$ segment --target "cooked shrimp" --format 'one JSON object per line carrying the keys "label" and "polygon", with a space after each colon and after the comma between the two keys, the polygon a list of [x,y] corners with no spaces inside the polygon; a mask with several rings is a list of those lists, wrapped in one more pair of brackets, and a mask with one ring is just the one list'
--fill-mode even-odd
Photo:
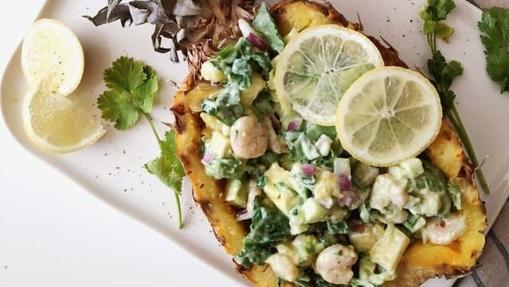
{"label": "cooked shrimp", "polygon": [[466,227],[466,225],[464,217],[458,214],[454,214],[445,219],[437,218],[430,220],[427,224],[422,231],[422,239],[424,243],[430,242],[434,244],[447,245],[451,243],[455,240],[462,235]]}
{"label": "cooked shrimp", "polygon": [[357,261],[357,255],[352,246],[346,246],[339,244],[335,244],[323,250],[317,257],[315,268],[316,272],[322,276],[327,282],[335,284],[348,284],[353,276],[353,272],[351,268]]}
{"label": "cooked shrimp", "polygon": [[260,157],[266,152],[268,145],[268,133],[255,117],[251,116],[245,116],[237,119],[231,128],[230,135],[230,143],[234,154],[237,158],[244,159],[250,159]]}

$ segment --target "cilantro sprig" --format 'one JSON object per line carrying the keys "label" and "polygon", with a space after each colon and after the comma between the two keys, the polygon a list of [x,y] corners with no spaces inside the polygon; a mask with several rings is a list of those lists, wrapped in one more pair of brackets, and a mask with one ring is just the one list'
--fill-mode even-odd
{"label": "cilantro sprig", "polygon": [[482,188],[487,193],[489,193],[489,188],[485,177],[480,167],[480,163],[474,150],[473,145],[465,128],[454,102],[456,95],[451,89],[451,85],[456,78],[463,74],[463,68],[461,63],[453,60],[448,62],[437,47],[437,38],[447,40],[455,30],[443,22],[449,14],[456,6],[453,0],[428,0],[427,5],[420,15],[424,22],[423,31],[425,35],[432,54],[432,58],[428,60],[427,64],[430,75],[431,74],[433,83],[439,93],[444,113],[456,130],[469,158],[476,167],[475,172]]}
{"label": "cilantro sprig", "polygon": [[151,114],[153,107],[154,100],[159,90],[159,79],[156,73],[150,66],[146,65],[142,62],[123,56],[113,62],[112,67],[108,69],[104,72],[104,81],[109,89],[102,94],[98,99],[98,108],[101,110],[103,119],[113,122],[116,129],[123,130],[127,130],[136,125],[140,118],[145,118],[157,140],[160,150],[160,156],[156,159],[146,164],[145,167],[148,172],[158,177],[164,184],[173,189],[176,201],[178,212],[178,225],[180,229],[183,225],[180,199],[181,195],[182,180],[185,174],[183,167],[177,156],[176,151],[175,135],[173,131],[166,132],[164,139],[161,139],[153,123]]}
{"label": "cilantro sprig", "polygon": [[483,33],[481,37],[482,42],[485,48],[486,62],[486,69],[491,79],[499,84],[501,88],[501,93],[509,90],[509,9],[497,8],[491,8],[483,12],[482,18],[478,25],[479,29]]}

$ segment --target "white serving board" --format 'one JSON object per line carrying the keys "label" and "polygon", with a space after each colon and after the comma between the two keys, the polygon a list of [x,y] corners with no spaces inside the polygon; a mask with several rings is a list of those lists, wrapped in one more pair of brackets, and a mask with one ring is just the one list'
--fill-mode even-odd
{"label": "white serving board", "polygon": [[[125,132],[117,132],[108,124],[108,134],[95,145],[82,151],[64,155],[44,154],[33,147],[24,134],[21,117],[21,101],[27,87],[22,75],[18,50],[13,56],[2,79],[0,99],[1,110],[5,123],[17,141],[37,157],[68,176],[91,193],[134,218],[151,227],[212,266],[245,284],[242,278],[236,273],[230,257],[226,256],[214,237],[201,211],[192,201],[189,185],[185,186],[183,205],[186,227],[177,231],[173,193],[144,171],[143,164],[158,155],[157,145],[146,123],[142,122],[132,130]],[[481,11],[465,1],[457,0],[457,8],[450,16],[449,22],[456,30],[450,44],[440,45],[446,57],[462,61],[466,73],[453,85],[458,97],[458,107],[480,157],[488,156],[484,167],[492,192],[490,196],[482,196],[486,202],[489,222],[493,222],[509,195],[509,150],[505,144],[509,139],[509,129],[503,124],[509,122],[509,97],[499,94],[499,88],[493,84],[485,73],[483,53],[476,24],[480,16]],[[156,69],[163,81],[163,88],[154,113],[155,122],[171,122],[169,107],[175,91],[171,88],[170,81],[180,82],[187,74],[186,63],[172,64],[166,55],[153,52],[150,39],[152,26],[133,27],[122,29],[119,23],[96,28],[81,15],[94,15],[107,2],[102,0],[79,2],[68,0],[52,0],[47,2],[39,17],[58,19],[70,27],[80,38],[86,54],[86,66],[85,75],[75,97],[88,104],[91,111],[95,111],[94,101],[105,88],[102,79],[102,73],[118,56],[127,55],[142,60]],[[348,19],[355,20],[359,16],[368,34],[375,36],[381,35],[399,51],[402,58],[413,68],[425,69],[425,61],[429,57],[425,40],[420,32],[422,23],[417,15],[424,5],[425,0],[337,0],[332,2]],[[426,286],[450,286],[450,282],[435,279]],[[158,124],[159,130],[164,131],[164,125]]]}

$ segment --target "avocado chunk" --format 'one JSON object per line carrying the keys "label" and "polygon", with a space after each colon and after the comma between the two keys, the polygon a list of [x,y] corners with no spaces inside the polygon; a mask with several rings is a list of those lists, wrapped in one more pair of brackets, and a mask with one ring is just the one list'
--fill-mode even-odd
{"label": "avocado chunk", "polygon": [[276,163],[275,163],[264,173],[267,178],[267,184],[263,188],[264,192],[268,197],[284,214],[288,216],[293,208],[301,203],[301,200],[297,193],[292,189],[290,188],[291,184],[289,181],[290,175],[289,171],[282,168]]}
{"label": "avocado chunk", "polygon": [[381,239],[377,241],[373,247],[370,252],[370,257],[373,262],[381,266],[386,270],[391,271],[395,271],[396,268],[402,257],[404,252],[410,243],[410,239],[405,234],[392,224],[388,224]]}
{"label": "avocado chunk", "polygon": [[308,198],[304,203],[301,208],[302,211],[304,216],[305,223],[310,224],[319,222],[325,220],[327,216],[327,210],[318,203],[318,201],[313,198]]}
{"label": "avocado chunk", "polygon": [[233,205],[234,205],[241,208],[246,208],[247,206],[248,194],[248,190],[246,186],[241,179],[232,179],[227,181],[226,188],[226,201]]}

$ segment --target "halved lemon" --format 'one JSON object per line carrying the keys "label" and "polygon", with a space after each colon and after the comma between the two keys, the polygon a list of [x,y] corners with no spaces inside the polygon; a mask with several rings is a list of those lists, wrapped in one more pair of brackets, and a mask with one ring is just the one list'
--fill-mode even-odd
{"label": "halved lemon", "polygon": [[82,108],[75,102],[68,98],[57,94],[53,94],[49,89],[33,89],[28,92],[24,99],[23,110],[24,128],[29,138],[42,149],[49,152],[62,153],[77,150],[93,144],[104,135],[105,131],[100,121]]}
{"label": "halved lemon", "polygon": [[334,126],[337,106],[339,100],[351,84],[364,73],[376,67],[383,66],[384,62],[377,47],[365,36],[357,31],[336,25],[322,25],[309,28],[303,31],[289,42],[278,58],[274,82],[278,95],[285,98],[300,115],[308,121],[319,125]]}
{"label": "halved lemon", "polygon": [[370,71],[366,73],[350,86],[339,103],[337,111],[337,122],[336,126],[339,139],[342,145],[353,157],[371,165],[384,167],[394,165],[406,159],[417,155],[433,142],[439,132],[442,119],[442,109],[438,93],[429,80],[419,73],[407,69],[396,67],[382,67]]}
{"label": "halved lemon", "polygon": [[61,96],[66,96],[73,92],[78,86],[82,78],[84,69],[84,55],[82,47],[76,35],[67,27],[58,21],[50,19],[40,19],[33,24],[26,35],[23,42],[21,56],[22,69],[27,81],[30,86],[37,86],[40,82],[44,82],[53,89]]}

